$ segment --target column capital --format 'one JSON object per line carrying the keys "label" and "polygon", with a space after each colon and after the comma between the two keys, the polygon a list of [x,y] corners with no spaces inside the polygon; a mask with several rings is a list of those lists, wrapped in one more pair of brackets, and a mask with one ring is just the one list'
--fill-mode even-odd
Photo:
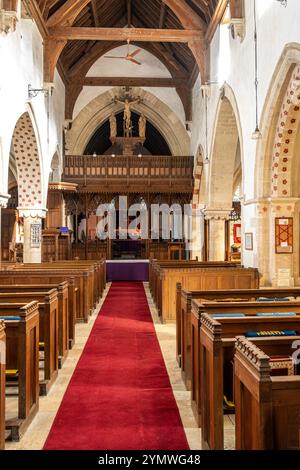
{"label": "column capital", "polygon": [[24,208],[18,207],[19,215],[20,217],[27,218],[31,217],[32,218],[42,218],[40,219],[46,218],[47,213],[47,209],[43,208]]}
{"label": "column capital", "polygon": [[205,219],[208,220],[229,220],[231,212],[232,212],[232,208],[228,209],[212,209],[208,208],[203,211]]}
{"label": "column capital", "polygon": [[246,30],[245,25],[245,19],[243,18],[232,18],[230,21],[230,26],[231,32],[233,39],[239,38],[240,42],[244,42],[243,41],[245,37]]}
{"label": "column capital", "polygon": [[6,208],[7,206],[8,201],[10,197],[10,195],[8,194],[4,194],[0,193],[0,208]]}
{"label": "column capital", "polygon": [[8,34],[10,32],[14,32],[16,29],[16,24],[18,19],[17,16],[17,12],[15,11],[7,11],[3,9],[0,9],[0,33]]}

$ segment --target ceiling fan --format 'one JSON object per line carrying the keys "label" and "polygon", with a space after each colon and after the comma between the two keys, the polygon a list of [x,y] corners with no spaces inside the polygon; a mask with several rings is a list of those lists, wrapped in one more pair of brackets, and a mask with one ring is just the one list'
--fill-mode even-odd
{"label": "ceiling fan", "polygon": [[116,59],[120,59],[130,61],[135,64],[137,65],[141,65],[143,64],[135,59],[135,58],[142,50],[143,49],[138,49],[132,52],[130,52],[130,40],[127,40],[128,47],[128,51],[126,56],[118,57],[120,56],[105,56],[105,58]]}

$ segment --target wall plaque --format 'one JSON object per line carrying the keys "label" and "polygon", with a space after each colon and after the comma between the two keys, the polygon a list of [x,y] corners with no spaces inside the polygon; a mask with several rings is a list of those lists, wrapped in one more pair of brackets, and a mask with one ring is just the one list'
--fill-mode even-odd
{"label": "wall plaque", "polygon": [[40,248],[41,244],[42,236],[42,229],[41,224],[31,224],[31,229],[30,244],[31,248]]}

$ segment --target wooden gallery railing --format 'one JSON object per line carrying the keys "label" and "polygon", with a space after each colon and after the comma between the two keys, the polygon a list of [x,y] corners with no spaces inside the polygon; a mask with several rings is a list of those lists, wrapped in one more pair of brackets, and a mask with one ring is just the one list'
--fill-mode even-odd
{"label": "wooden gallery railing", "polygon": [[[145,189],[146,184],[149,190],[153,184],[155,190],[191,192],[193,183],[193,157],[185,156],[114,156],[109,155],[97,156],[72,156],[65,156],[64,175],[64,180],[76,182],[85,186],[90,186],[97,185],[99,190],[101,190],[98,185],[108,185],[113,188],[113,184],[132,184],[141,185],[141,189]],[[103,192],[108,189],[103,187]]]}

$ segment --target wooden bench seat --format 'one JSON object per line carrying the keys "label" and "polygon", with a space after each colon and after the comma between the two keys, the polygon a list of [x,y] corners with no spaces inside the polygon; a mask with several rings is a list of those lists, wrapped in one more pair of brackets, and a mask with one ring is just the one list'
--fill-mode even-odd
{"label": "wooden bench seat", "polygon": [[[57,289],[53,289],[46,293],[22,293],[6,294],[0,293],[0,302],[8,304],[8,303],[15,304],[15,303],[24,304],[34,300],[38,301],[39,313],[39,348],[41,355],[41,360],[43,364],[43,376],[39,378],[39,392],[41,396],[47,395],[58,375],[59,363],[59,329]],[[62,361],[66,358],[63,356]]]}
{"label": "wooden bench seat", "polygon": [[284,338],[258,338],[253,341],[242,337],[237,339],[236,343],[234,363],[235,393],[236,416],[235,421],[236,449],[241,450],[299,450],[300,408],[300,383],[299,366],[296,366],[295,375],[280,375],[272,376],[271,361],[270,357],[279,356],[291,356],[295,350],[293,346],[294,340],[298,341],[298,349],[300,336]]}
{"label": "wooden bench seat", "polygon": [[5,380],[6,358],[5,360],[6,352],[6,346],[5,323],[1,319],[0,324],[0,450],[3,450],[5,447]]}
{"label": "wooden bench seat", "polygon": [[39,302],[40,324],[40,349],[44,354],[44,380],[40,380],[40,391],[41,395],[46,395],[57,375],[58,368],[61,368],[68,355],[69,349],[68,326],[68,313],[66,309],[60,310],[58,307],[58,291],[55,289],[41,291],[5,293],[0,288],[0,303],[27,303],[35,300]]}
{"label": "wooden bench seat", "polygon": [[[55,285],[68,281],[69,310],[71,307],[71,311],[76,313],[76,322],[82,322],[85,320],[82,318],[83,312],[81,309],[82,301],[82,296],[80,296],[80,288],[81,280],[80,276],[73,275],[68,272],[63,272],[59,270],[50,271],[33,269],[31,270],[10,270],[0,271],[0,285],[12,285],[10,286],[27,284],[34,285],[48,285],[46,284]],[[73,332],[71,337],[75,337]],[[88,315],[86,320],[88,322]]]}
{"label": "wooden bench seat", "polygon": [[300,298],[300,288],[264,289],[245,289],[223,290],[193,291],[183,289],[179,282],[177,285],[176,308],[176,357],[182,371],[182,376],[188,390],[190,390],[191,384],[191,304],[192,300],[209,300],[224,301],[230,299],[244,299],[248,301],[260,298],[295,298]]}
{"label": "wooden bench seat", "polygon": [[61,367],[69,352],[71,342],[69,336],[69,317],[70,319],[68,300],[68,285],[66,281],[56,287],[52,285],[44,286],[1,286],[0,284],[0,302],[4,297],[5,294],[9,300],[9,297],[23,301],[23,297],[26,301],[35,300],[42,302],[43,296],[48,295],[53,289],[57,292],[58,308],[58,341],[59,367]]}
{"label": "wooden bench seat", "polygon": [[[174,273],[174,269],[177,269],[176,273],[178,278],[178,269],[182,269],[184,274],[188,269],[203,268],[220,268],[229,267],[233,268],[238,266],[237,263],[223,262],[199,262],[194,260],[188,261],[179,261],[177,260],[164,262],[164,261],[151,260],[149,268],[150,275],[149,284],[150,291],[159,313],[161,315],[163,314],[162,310],[163,306],[162,303],[163,295],[167,294],[162,289],[162,281],[169,272]],[[178,282],[182,282],[180,277],[176,280],[175,276],[175,285],[170,286],[171,288],[171,296],[175,296],[176,284]],[[170,307],[171,309],[172,302],[171,301]],[[175,320],[175,313],[174,318]]]}
{"label": "wooden bench seat", "polygon": [[258,270],[251,268],[244,268],[224,263],[218,267],[213,267],[208,264],[204,265],[199,263],[183,267],[178,264],[171,267],[161,267],[159,271],[158,282],[156,289],[156,303],[159,314],[163,322],[176,322],[176,287],[179,282],[185,289],[192,290],[224,289],[251,288],[259,288],[259,283]]}
{"label": "wooden bench seat", "polygon": [[[293,301],[285,307],[278,305],[286,302],[270,302],[270,308],[275,312],[293,312],[297,315],[280,317],[276,316],[258,316],[257,312],[264,312],[265,305],[259,306],[260,302],[256,302],[251,313],[250,306],[246,317],[231,317],[222,312],[223,317],[215,319],[211,315],[204,313],[201,305],[197,313],[197,301],[193,301],[193,319],[196,318],[197,322],[191,322],[194,328],[192,338],[192,369],[193,373],[192,386],[192,398],[195,404],[194,409],[201,418],[202,436],[202,443],[203,449],[223,449],[224,443],[223,414],[223,406],[224,394],[231,402],[233,394],[233,367],[234,349],[236,338],[249,332],[272,331],[282,331],[287,330],[296,332],[300,330],[300,303]],[[245,301],[242,306],[233,313],[243,312],[245,308]],[[199,335],[199,318],[201,323],[200,336]],[[198,375],[193,376],[196,370]],[[221,313],[216,311],[211,313]]]}
{"label": "wooden bench seat", "polygon": [[55,282],[54,280],[58,275],[63,276],[62,280],[64,281],[71,277],[75,278],[75,284],[78,289],[77,314],[76,321],[87,323],[93,310],[94,302],[94,282],[93,269],[91,268],[77,267],[70,267],[55,265],[54,267],[54,263],[49,264],[43,263],[44,264],[30,265],[15,265],[12,271],[6,271],[9,277],[18,275],[16,273],[25,273],[31,278],[33,283],[37,283],[33,280],[40,276],[44,276],[44,282],[51,283]]}
{"label": "wooden bench seat", "polygon": [[[76,312],[76,289],[73,280],[69,278],[69,281],[62,282],[59,284],[32,284],[8,285],[0,284],[0,293],[31,292],[47,292],[53,289],[57,289],[58,293],[58,302],[59,322],[62,320],[65,324],[68,323],[69,329],[68,333],[69,341],[69,349],[72,349],[75,343],[75,334]],[[68,315],[68,319],[66,319],[66,315]],[[59,339],[60,343],[63,339]]]}
{"label": "wooden bench seat", "polygon": [[96,279],[94,292],[95,296],[95,307],[102,296],[106,286],[106,260],[93,261],[85,260],[69,260],[62,262],[68,266],[77,266],[75,267],[84,266],[90,266],[94,268]]}
{"label": "wooden bench seat", "polygon": [[[5,317],[6,351],[6,370],[13,370],[17,371],[17,382],[13,384],[18,387],[18,409],[16,412],[16,417],[6,421],[6,429],[10,431],[10,439],[17,442],[25,432],[38,411],[39,405],[39,315],[38,302],[34,301],[26,305],[20,304],[0,304],[0,317]],[[6,378],[6,392],[9,390],[8,385],[10,385],[8,378]]]}

